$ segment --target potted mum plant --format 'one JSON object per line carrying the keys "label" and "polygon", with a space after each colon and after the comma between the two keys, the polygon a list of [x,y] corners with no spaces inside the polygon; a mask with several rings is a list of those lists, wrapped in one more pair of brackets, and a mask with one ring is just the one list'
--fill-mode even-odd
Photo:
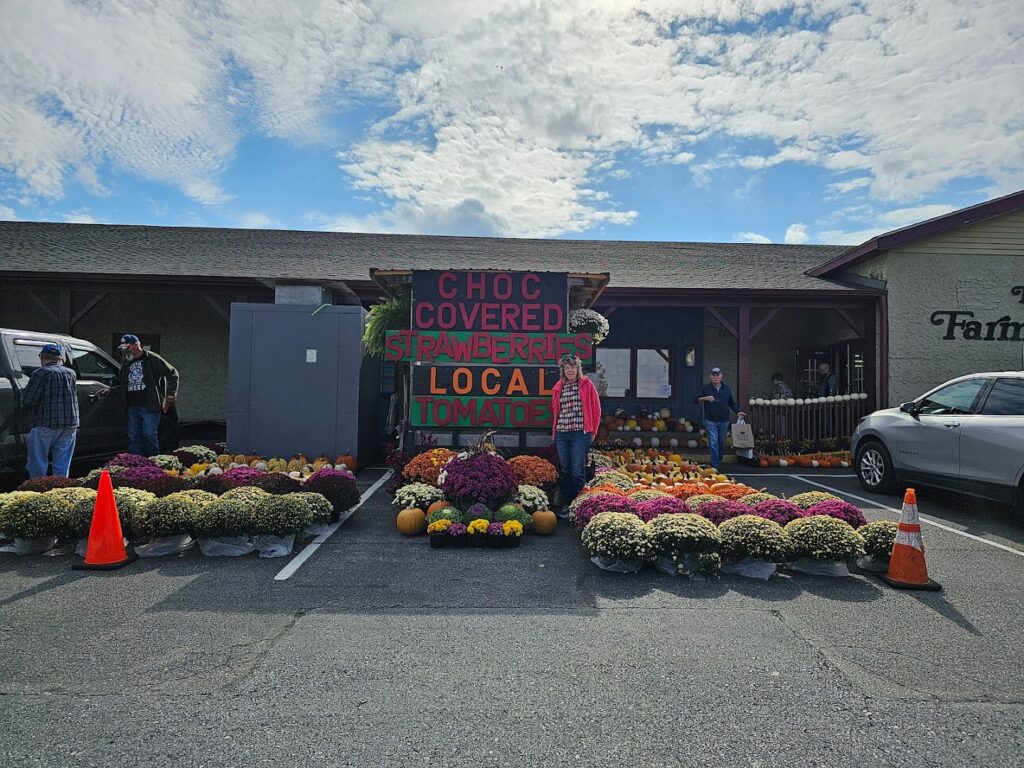
{"label": "potted mum plant", "polygon": [[519,547],[524,530],[523,524],[518,519],[511,519],[499,524],[502,528],[503,540],[504,546],[510,548]]}
{"label": "potted mum plant", "polygon": [[848,522],[829,516],[817,515],[796,519],[787,524],[784,529],[789,538],[794,559],[790,566],[795,571],[812,575],[843,577],[850,575],[846,562],[864,555],[864,540]]}
{"label": "potted mum plant", "polygon": [[446,518],[440,518],[432,522],[427,525],[427,531],[431,548],[439,549],[445,546],[449,538],[448,531],[452,524],[451,520]]}
{"label": "potted mum plant", "polygon": [[206,556],[241,556],[249,554],[255,550],[250,534],[254,526],[253,511],[251,506],[240,499],[222,496],[216,498],[203,507],[197,518],[193,531],[202,554]]}
{"label": "potted mum plant", "polygon": [[628,512],[602,512],[593,517],[583,530],[582,542],[595,565],[603,570],[621,573],[629,573],[639,571],[652,555],[652,549],[648,526],[635,514]]}
{"label": "potted mum plant", "polygon": [[502,548],[505,546],[504,537],[503,523],[496,521],[489,523],[487,531],[487,543],[492,548]]}
{"label": "potted mum plant", "polygon": [[469,539],[469,546],[474,547],[483,547],[487,546],[487,540],[489,521],[482,518],[471,520],[467,527],[467,535]]}
{"label": "potted mum plant", "polygon": [[193,546],[195,542],[190,535],[202,510],[202,504],[188,495],[180,493],[174,493],[167,496],[158,498],[138,508],[132,521],[132,528],[149,541],[134,548],[140,557],[154,557],[172,554],[183,551]]}
{"label": "potted mum plant", "polygon": [[289,495],[276,496],[265,493],[253,510],[253,522],[254,542],[261,557],[267,558],[287,556],[292,550],[297,533],[303,530],[313,519],[313,512],[305,501]]}
{"label": "potted mum plant", "polygon": [[866,556],[858,558],[856,566],[876,573],[884,573],[888,571],[890,557],[898,530],[898,525],[895,521],[884,520],[867,523],[857,531],[864,540]]}
{"label": "potted mum plant", "polygon": [[449,538],[448,545],[455,548],[465,548],[469,543],[468,538],[467,527],[462,523],[453,523],[447,528],[447,533]]}
{"label": "potted mum plant", "polygon": [[651,546],[656,559],[658,569],[669,574],[698,578],[704,574],[711,574],[717,571],[720,563],[720,553],[721,538],[718,528],[708,519],[692,513],[659,515],[648,524]]}
{"label": "potted mum plant", "polygon": [[726,520],[719,527],[721,542],[722,572],[766,581],[775,573],[776,563],[783,562],[788,558],[789,546],[788,538],[783,528],[777,522],[754,515],[748,514]]}

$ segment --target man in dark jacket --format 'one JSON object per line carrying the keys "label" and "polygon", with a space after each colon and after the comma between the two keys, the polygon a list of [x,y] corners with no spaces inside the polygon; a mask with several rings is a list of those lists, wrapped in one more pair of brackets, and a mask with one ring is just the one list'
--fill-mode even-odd
{"label": "man in dark jacket", "polygon": [[22,394],[21,403],[23,408],[32,415],[33,426],[27,436],[27,468],[31,478],[46,476],[52,457],[53,475],[67,477],[76,442],[79,423],[79,412],[75,372],[63,365],[63,351],[55,344],[46,344],[41,349],[39,355],[41,366],[33,372]]}
{"label": "man in dark jacket", "polygon": [[133,334],[124,334],[119,348],[126,353],[126,360],[120,369],[119,394],[123,397],[128,417],[128,432],[129,452],[150,457],[159,453],[158,431],[162,413],[171,409],[176,401],[179,379],[178,371],[160,356],[143,348],[138,337]]}
{"label": "man in dark jacket", "polygon": [[703,404],[704,424],[708,439],[711,465],[717,469],[720,465],[726,446],[726,438],[730,425],[729,410],[735,411],[740,418],[745,417],[745,413],[738,410],[738,406],[729,387],[722,380],[722,373],[720,367],[712,367],[710,374],[710,383],[706,384],[699,390],[694,402]]}

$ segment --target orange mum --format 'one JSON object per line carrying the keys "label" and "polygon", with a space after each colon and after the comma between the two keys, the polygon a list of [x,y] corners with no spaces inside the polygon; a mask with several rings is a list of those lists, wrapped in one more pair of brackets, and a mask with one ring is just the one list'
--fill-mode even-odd
{"label": "orange mum", "polygon": [[701,483],[691,482],[669,489],[668,493],[677,498],[684,500],[692,496],[710,493],[708,487]]}
{"label": "orange mum", "polygon": [[447,462],[456,453],[446,448],[436,448],[419,454],[411,459],[404,467],[402,473],[404,477],[410,480],[425,483],[436,486],[438,482],[438,476],[441,470]]}
{"label": "orange mum", "polygon": [[540,457],[527,455],[522,455],[511,458],[508,462],[519,484],[538,486],[556,482],[558,478],[557,471],[552,463]]}

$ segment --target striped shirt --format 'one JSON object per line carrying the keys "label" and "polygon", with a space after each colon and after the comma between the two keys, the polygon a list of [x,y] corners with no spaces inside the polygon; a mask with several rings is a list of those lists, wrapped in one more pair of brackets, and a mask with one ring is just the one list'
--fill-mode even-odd
{"label": "striped shirt", "polygon": [[566,381],[563,385],[559,400],[559,411],[556,431],[562,432],[579,431],[584,431],[584,416],[578,381],[570,383]]}
{"label": "striped shirt", "polygon": [[66,428],[77,428],[79,424],[79,408],[76,385],[77,377],[73,370],[58,363],[51,363],[34,370],[22,394],[22,406],[33,415],[33,426],[61,429]]}

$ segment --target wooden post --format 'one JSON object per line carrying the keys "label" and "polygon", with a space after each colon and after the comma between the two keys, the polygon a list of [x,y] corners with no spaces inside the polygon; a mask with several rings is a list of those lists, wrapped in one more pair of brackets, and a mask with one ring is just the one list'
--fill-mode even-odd
{"label": "wooden post", "polygon": [[737,402],[741,409],[745,409],[749,398],[750,386],[749,376],[750,372],[750,342],[751,338],[750,325],[750,307],[742,304],[739,308],[738,321],[738,347],[737,386]]}

